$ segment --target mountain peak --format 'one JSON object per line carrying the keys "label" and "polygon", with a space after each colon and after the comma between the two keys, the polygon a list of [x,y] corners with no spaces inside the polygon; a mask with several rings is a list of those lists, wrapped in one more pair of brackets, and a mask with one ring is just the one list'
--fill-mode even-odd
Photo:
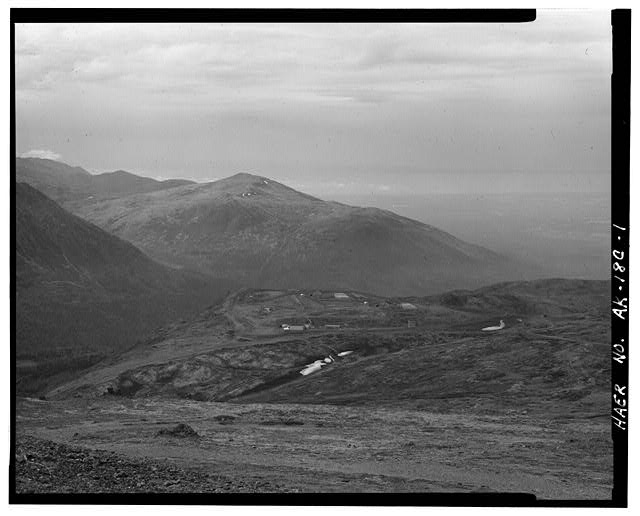
{"label": "mountain peak", "polygon": [[249,173],[244,172],[240,172],[219,181],[232,182],[238,184],[252,184],[265,181],[269,182],[272,181],[268,178]]}
{"label": "mountain peak", "polygon": [[124,176],[133,176],[135,175],[127,171],[120,169],[117,170],[100,174],[98,175],[105,175],[109,174],[113,176],[117,175]]}
{"label": "mountain peak", "polygon": [[266,177],[243,172],[231,176],[218,180],[211,184],[223,191],[234,194],[256,194],[259,192],[273,191],[272,185],[284,186]]}
{"label": "mountain peak", "polygon": [[242,172],[208,184],[207,188],[229,195],[236,197],[246,198],[247,200],[259,197],[265,197],[282,202],[294,202],[311,203],[324,202],[317,198],[299,191],[286,185],[267,177]]}

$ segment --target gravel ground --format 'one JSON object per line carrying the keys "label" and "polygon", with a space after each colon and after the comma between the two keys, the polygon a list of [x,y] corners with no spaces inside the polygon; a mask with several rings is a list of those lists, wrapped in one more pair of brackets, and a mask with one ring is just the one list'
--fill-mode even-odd
{"label": "gravel ground", "polygon": [[75,447],[29,436],[24,436],[19,438],[16,444],[16,493],[142,493],[149,492],[164,493],[216,493],[239,492],[263,492],[284,491],[283,487],[263,480],[230,478],[204,472],[198,469],[190,470],[172,465],[166,461],[132,458],[113,452]]}
{"label": "gravel ground", "polygon": [[608,499],[611,494],[611,458],[610,423],[608,418],[560,417],[553,418],[516,414],[500,416],[438,413],[394,408],[351,407],[330,405],[248,404],[106,397],[97,401],[77,399],[60,401],[20,400],[17,406],[16,493],[452,493],[530,493],[541,499]]}

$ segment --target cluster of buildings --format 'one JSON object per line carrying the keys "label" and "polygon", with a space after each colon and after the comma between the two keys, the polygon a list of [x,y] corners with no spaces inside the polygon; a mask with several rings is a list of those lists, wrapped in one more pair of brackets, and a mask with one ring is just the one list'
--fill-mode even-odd
{"label": "cluster of buildings", "polygon": [[309,329],[313,328],[313,323],[309,318],[305,323],[304,325],[299,325],[281,324],[281,328],[286,332],[302,332]]}
{"label": "cluster of buildings", "polygon": [[[284,332],[303,332],[313,328],[313,322],[308,318],[305,324],[293,324],[285,323],[280,326]],[[352,298],[359,298],[361,301],[365,296],[355,293],[347,294],[343,292],[333,292],[333,298],[337,300],[347,300]],[[397,305],[404,311],[415,311],[419,308],[412,303],[408,302],[402,302]],[[408,319],[406,322],[408,328],[413,328],[417,327],[417,321],[414,319]],[[396,304],[389,300],[386,301],[374,304],[378,308],[381,304],[385,306],[392,306]],[[325,324],[324,327],[330,329],[339,329],[343,325],[337,324]],[[311,297],[323,297],[323,293],[317,290],[312,293],[307,294]],[[268,314],[272,312],[272,308],[265,307],[261,310],[264,315]],[[369,301],[362,301],[364,305],[369,305]],[[299,293],[300,297],[305,294]]]}

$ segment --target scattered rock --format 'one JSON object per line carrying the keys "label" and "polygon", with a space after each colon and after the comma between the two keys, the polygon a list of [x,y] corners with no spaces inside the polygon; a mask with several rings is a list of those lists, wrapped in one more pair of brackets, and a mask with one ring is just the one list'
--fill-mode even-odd
{"label": "scattered rock", "polygon": [[200,437],[199,435],[189,424],[179,423],[173,427],[160,429],[156,434],[156,436],[162,436],[179,437],[183,438],[188,437]]}
{"label": "scattered rock", "polygon": [[225,424],[231,424],[235,421],[236,417],[235,416],[227,415],[217,415],[219,416],[214,416],[214,420],[215,420],[220,424],[224,425]]}
{"label": "scattered rock", "polygon": [[[16,444],[16,493],[94,493],[175,492],[194,493],[256,491],[255,487],[241,479],[210,475],[197,468],[180,468],[165,460],[150,460],[146,458],[129,457],[105,450],[93,450],[55,443],[30,436],[21,436]],[[265,483],[263,479],[260,483],[260,491],[275,491],[275,484]],[[34,457],[38,461],[29,461],[28,456]]]}

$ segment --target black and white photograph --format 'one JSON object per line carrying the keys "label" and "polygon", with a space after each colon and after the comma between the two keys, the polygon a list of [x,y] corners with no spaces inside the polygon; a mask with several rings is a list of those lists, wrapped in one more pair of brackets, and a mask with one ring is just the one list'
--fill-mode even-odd
{"label": "black and white photograph", "polygon": [[[372,494],[369,503],[408,500],[415,504],[482,504],[483,499],[520,505],[573,503],[603,505],[626,499],[626,453],[614,453],[615,435],[626,451],[627,384],[613,376],[627,366],[628,340],[613,337],[612,324],[628,325],[628,213],[614,219],[616,194],[629,206],[628,84],[612,95],[615,55],[629,40],[614,46],[611,9],[546,9],[470,12],[400,14],[393,11],[209,11],[202,16],[140,10],[130,14],[12,10],[12,361],[12,435],[10,495],[19,503],[127,500],[203,500],[207,503],[311,499],[313,504],[351,503],[350,495]],[[618,143],[616,105],[626,106],[626,167],[612,167]]]}

